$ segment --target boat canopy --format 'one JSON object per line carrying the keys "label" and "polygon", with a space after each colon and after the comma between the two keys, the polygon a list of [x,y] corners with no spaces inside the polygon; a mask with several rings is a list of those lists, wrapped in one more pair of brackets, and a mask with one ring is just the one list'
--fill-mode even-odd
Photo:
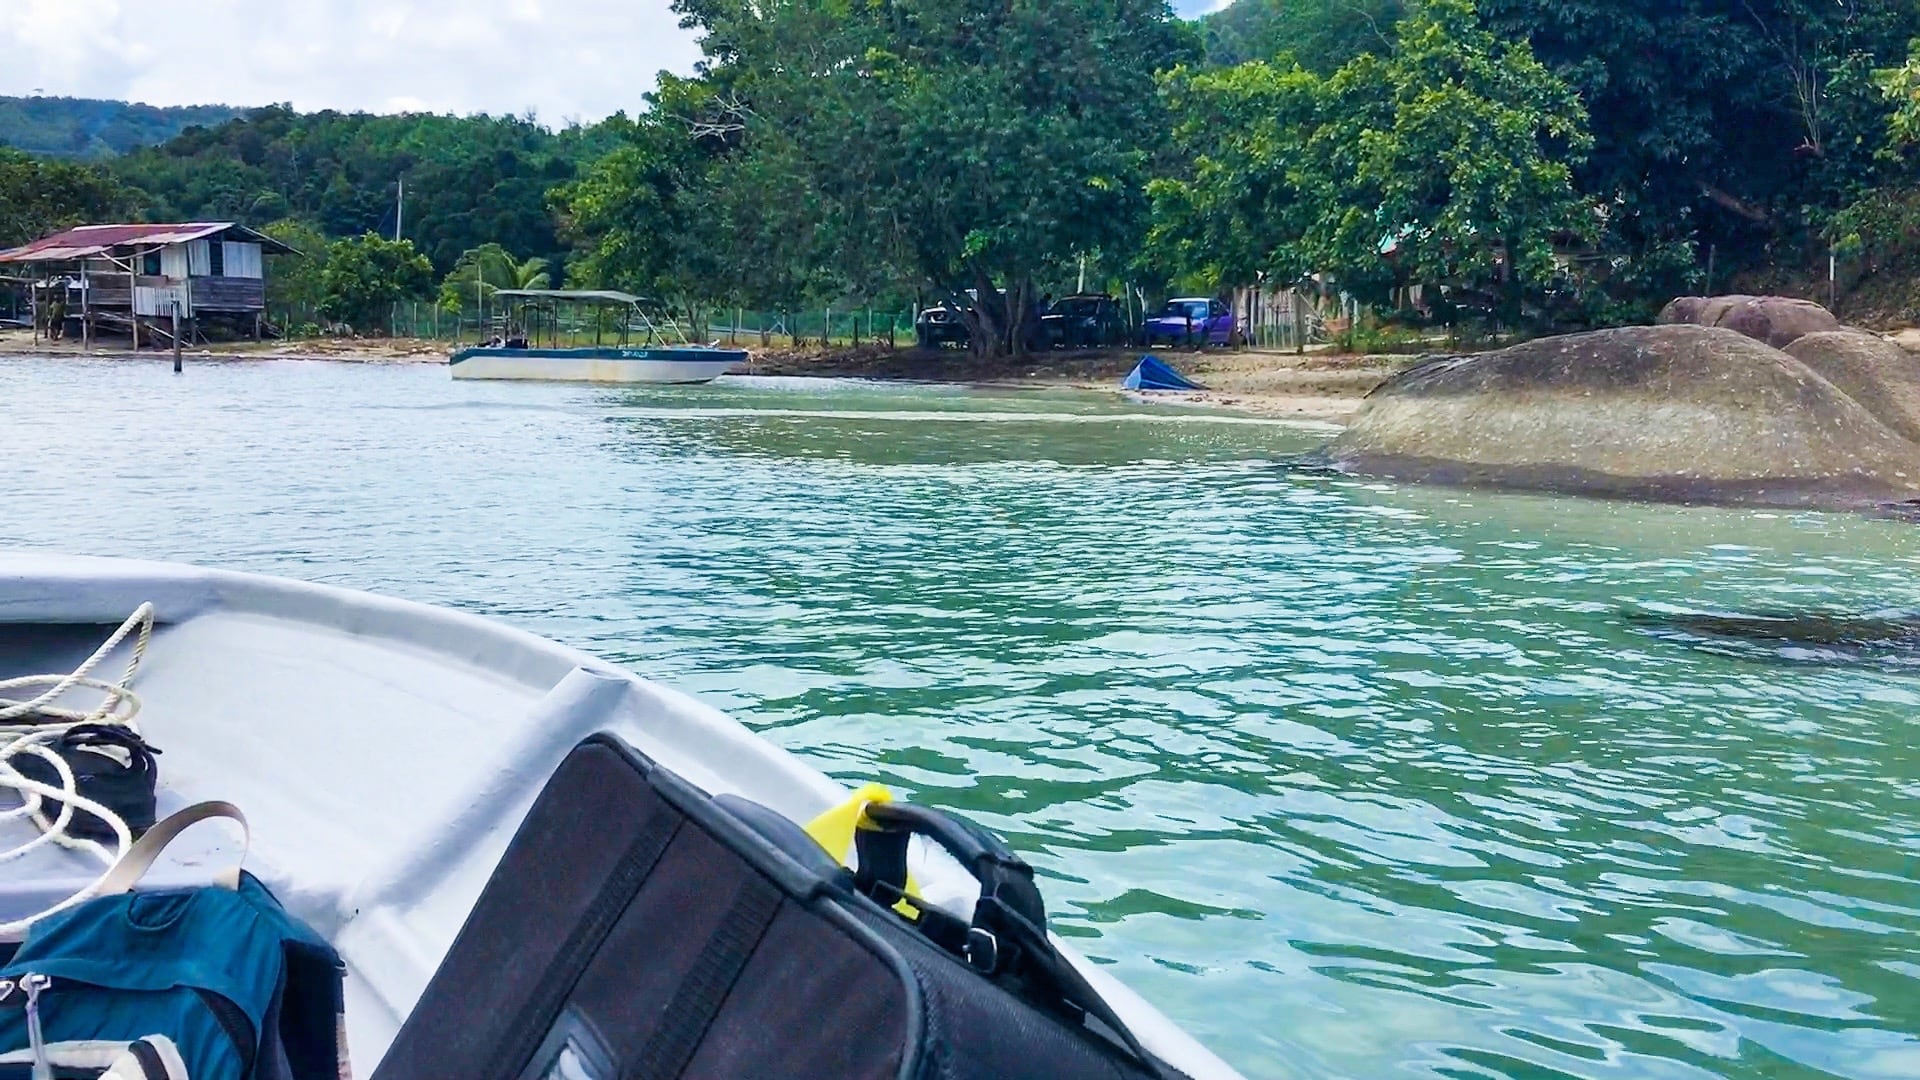
{"label": "boat canopy", "polygon": [[579,302],[598,301],[616,304],[635,305],[646,302],[645,298],[616,290],[513,290],[499,289],[491,294],[496,297],[515,297],[520,298],[566,300]]}
{"label": "boat canopy", "polygon": [[[607,330],[617,331],[619,343],[623,346],[632,340],[640,344],[669,347],[689,345],[688,336],[672,316],[649,298],[617,290],[573,289],[495,289],[489,294],[508,308],[520,311],[519,329],[527,343],[536,343],[544,335],[552,347],[561,347],[561,338],[591,327],[595,346],[600,346]],[[502,318],[501,337],[510,341],[516,337],[514,319]],[[610,325],[603,312],[607,308],[622,309],[616,325]],[[581,315],[580,308],[592,309],[592,316]],[[650,315],[648,305],[656,308]]]}

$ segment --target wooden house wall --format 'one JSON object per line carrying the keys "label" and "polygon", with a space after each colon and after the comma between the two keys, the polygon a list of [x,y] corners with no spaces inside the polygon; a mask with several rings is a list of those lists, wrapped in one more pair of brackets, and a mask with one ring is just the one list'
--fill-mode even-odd
{"label": "wooden house wall", "polygon": [[[125,263],[103,258],[83,259],[89,294],[85,302],[95,311],[129,313],[163,318],[171,314],[176,301],[181,305],[181,314],[190,317],[197,312],[246,314],[265,310],[263,250],[259,243],[200,240],[159,248],[160,275],[128,275]],[[209,243],[221,243],[222,276],[212,276]]]}
{"label": "wooden house wall", "polygon": [[191,302],[195,311],[248,312],[263,310],[265,306],[264,280],[259,278],[213,277],[193,276],[190,281]]}

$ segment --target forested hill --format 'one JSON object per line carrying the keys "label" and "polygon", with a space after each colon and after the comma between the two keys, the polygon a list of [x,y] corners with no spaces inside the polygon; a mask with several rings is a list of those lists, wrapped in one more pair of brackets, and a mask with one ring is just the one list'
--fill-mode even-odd
{"label": "forested hill", "polygon": [[189,127],[220,124],[244,113],[243,109],[222,105],[163,107],[119,101],[62,97],[0,97],[0,143],[43,157],[100,160],[164,142]]}
{"label": "forested hill", "polygon": [[137,195],[139,215],[150,220],[217,219],[260,225],[289,218],[307,222],[331,237],[393,232],[398,184],[405,176],[405,234],[444,273],[465,250],[493,241],[523,256],[560,257],[563,253],[547,198],[548,191],[574,178],[579,163],[604,153],[616,140],[599,127],[550,130],[526,119],[487,116],[387,115],[333,112],[302,113],[270,106],[214,127],[188,130],[163,145],[141,150],[108,163],[107,168]]}
{"label": "forested hill", "polygon": [[1404,0],[1239,0],[1200,19],[1200,25],[1208,62],[1223,67],[1254,60],[1265,60],[1285,52],[1311,71],[1330,73],[1355,56],[1366,51],[1383,52],[1392,49],[1394,28],[1407,6]]}

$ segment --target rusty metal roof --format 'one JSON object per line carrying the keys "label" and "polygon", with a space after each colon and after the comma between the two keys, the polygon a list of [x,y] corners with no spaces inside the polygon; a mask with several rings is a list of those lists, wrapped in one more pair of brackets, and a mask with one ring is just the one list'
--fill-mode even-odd
{"label": "rusty metal roof", "polygon": [[171,224],[106,224],[81,226],[42,238],[20,247],[0,251],[0,262],[66,261],[90,257],[129,248],[147,248],[188,242],[230,232],[239,233],[246,242],[260,243],[269,252],[298,254],[289,246],[250,228],[231,222],[195,222]]}

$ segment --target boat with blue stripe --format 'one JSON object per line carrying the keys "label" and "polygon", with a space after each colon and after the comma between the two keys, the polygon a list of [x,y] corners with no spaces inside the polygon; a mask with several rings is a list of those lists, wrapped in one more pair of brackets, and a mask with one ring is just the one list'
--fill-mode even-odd
{"label": "boat with blue stripe", "polygon": [[[506,304],[500,333],[485,344],[456,350],[448,360],[455,379],[533,380],[639,384],[702,384],[745,366],[750,356],[745,350],[690,344],[673,319],[649,317],[640,296],[609,290],[495,290],[491,297]],[[572,346],[561,343],[585,332],[579,317],[563,328],[563,312],[577,313],[582,306],[592,308],[593,345]],[[612,320],[605,316],[610,309],[618,314]]]}

